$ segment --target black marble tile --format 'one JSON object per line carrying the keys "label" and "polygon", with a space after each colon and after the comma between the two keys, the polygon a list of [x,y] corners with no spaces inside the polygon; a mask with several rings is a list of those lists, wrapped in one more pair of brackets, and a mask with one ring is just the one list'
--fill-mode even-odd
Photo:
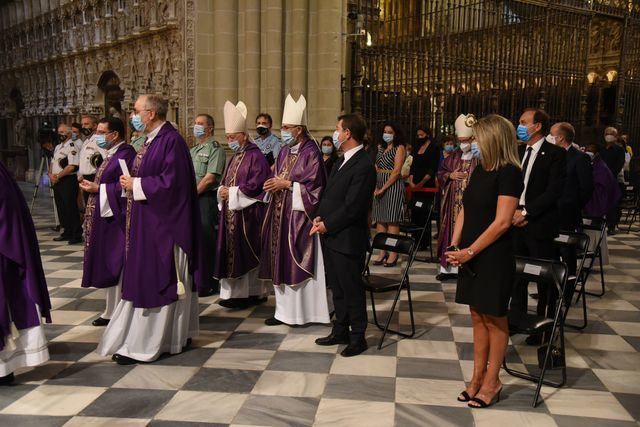
{"label": "black marble tile", "polygon": [[97,345],[93,343],[63,342],[50,342],[48,346],[51,360],[64,361],[77,361],[96,349]]}
{"label": "black marble tile", "polygon": [[[616,393],[612,393],[620,403],[629,413],[637,422],[640,422],[640,394]],[[640,392],[640,388],[638,391]]]}
{"label": "black marble tile", "polygon": [[181,388],[184,390],[235,393],[250,393],[263,372],[252,370],[222,369],[202,368]]}
{"label": "black marble tile", "polygon": [[264,396],[250,395],[245,402],[233,420],[233,424],[258,425],[277,427],[283,427],[312,426],[319,403],[319,399],[307,398],[300,398],[276,396]]}
{"label": "black marble tile", "polygon": [[74,327],[73,325],[46,324],[44,326],[45,335],[48,341],[50,341],[63,333],[68,331]]}
{"label": "black marble tile", "polygon": [[234,332],[221,347],[228,348],[239,348],[254,349],[277,350],[283,340],[286,336],[285,334],[267,333]]}
{"label": "black marble tile", "polygon": [[46,384],[49,385],[89,386],[98,387],[110,387],[114,384],[135,367],[134,365],[126,366],[117,365],[116,363],[101,364],[75,363],[49,380]]}
{"label": "black marble tile", "polygon": [[233,331],[246,319],[236,317],[204,316],[200,316],[200,329],[204,331],[213,331],[217,332],[228,331]]}
{"label": "black marble tile", "polygon": [[[36,385],[23,384],[15,383],[8,386],[4,386],[0,387],[0,411],[14,402],[18,400],[25,395],[36,388]],[[2,425],[1,420],[0,425]]]}
{"label": "black marble tile", "polygon": [[395,399],[395,378],[368,376],[329,375],[326,382],[325,389],[323,393],[323,398],[348,399],[367,401],[376,401],[393,402]]}
{"label": "black marble tile", "polygon": [[70,417],[36,416],[30,415],[6,415],[0,414],[0,426],[32,427],[60,427],[67,423],[72,418]]}
{"label": "black marble tile", "polygon": [[448,427],[469,426],[474,425],[474,420],[471,411],[465,407],[451,407],[433,406],[409,404],[396,404],[395,413],[395,425],[405,427],[414,427],[435,426]]}
{"label": "black marble tile", "polygon": [[417,358],[399,357],[397,363],[396,377],[420,378],[463,381],[463,376],[462,371],[458,360],[445,360],[435,359]]}
{"label": "black marble tile", "polygon": [[167,353],[163,354],[154,364],[159,365],[184,366],[201,366],[215,353],[216,349],[212,348],[192,348],[194,347],[185,349],[182,353],[172,355]]}
{"label": "black marble tile", "polygon": [[166,405],[176,392],[175,391],[157,390],[127,389],[109,389],[91,404],[82,411],[80,415],[87,416],[129,418],[143,418],[147,419],[152,418]]}
{"label": "black marble tile", "polygon": [[454,341],[454,337],[453,332],[451,328],[447,326],[418,326],[417,329],[416,335],[414,339],[434,341]]}
{"label": "black marble tile", "polygon": [[105,304],[106,304],[104,299],[78,299],[75,301],[73,301],[59,308],[61,310],[76,311],[102,312],[105,308]]}
{"label": "black marble tile", "polygon": [[335,354],[289,351],[279,351],[275,353],[267,367],[268,370],[287,371],[322,373],[328,373],[335,358]]}
{"label": "black marble tile", "polygon": [[633,427],[639,425],[635,422],[606,419],[585,417],[584,417],[554,415],[553,418],[558,427]]}

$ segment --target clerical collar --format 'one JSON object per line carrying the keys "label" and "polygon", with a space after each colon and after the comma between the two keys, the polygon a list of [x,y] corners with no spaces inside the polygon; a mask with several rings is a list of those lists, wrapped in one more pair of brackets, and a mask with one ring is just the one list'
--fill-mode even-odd
{"label": "clerical collar", "polygon": [[115,154],[120,146],[124,143],[124,140],[123,140],[119,142],[114,146],[112,147],[107,151],[107,156],[109,157]]}
{"label": "clerical collar", "polygon": [[303,142],[300,142],[294,146],[291,146],[290,149],[290,153],[293,154],[298,154],[298,153]]}
{"label": "clerical collar", "polygon": [[147,141],[145,142],[149,143],[156,137],[160,130],[164,125],[166,122],[167,121],[163,121],[161,124],[152,131],[147,134]]}

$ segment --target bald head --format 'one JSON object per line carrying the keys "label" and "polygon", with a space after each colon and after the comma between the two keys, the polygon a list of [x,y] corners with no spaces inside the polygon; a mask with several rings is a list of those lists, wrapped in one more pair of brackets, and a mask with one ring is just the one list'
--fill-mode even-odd
{"label": "bald head", "polygon": [[575,129],[570,123],[566,122],[560,122],[555,124],[551,127],[550,134],[555,137],[556,144],[564,148],[568,148],[574,142],[575,136]]}

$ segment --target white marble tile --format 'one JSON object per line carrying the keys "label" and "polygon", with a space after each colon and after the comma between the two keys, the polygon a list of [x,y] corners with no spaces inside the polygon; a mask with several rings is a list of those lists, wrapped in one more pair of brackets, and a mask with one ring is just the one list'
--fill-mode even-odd
{"label": "white marble tile", "polygon": [[204,365],[204,367],[211,368],[235,369],[256,370],[265,370],[276,351],[251,349],[231,349],[221,348],[214,353]]}
{"label": "white marble tile", "polygon": [[120,427],[145,427],[151,420],[144,419],[126,418],[91,417],[76,416],[63,425],[66,427],[109,427],[113,426]]}
{"label": "white marble tile", "polygon": [[616,335],[594,334],[579,334],[569,333],[565,336],[574,348],[581,349],[593,349],[609,351],[616,351],[635,352],[635,349],[621,337]]}
{"label": "white marble tile", "polygon": [[318,346],[314,341],[322,335],[300,334],[290,334],[285,337],[278,350],[297,351],[306,352],[323,353],[334,354],[338,351],[338,346]]}
{"label": "white marble tile", "polygon": [[330,369],[330,374],[355,375],[394,377],[396,374],[396,357],[367,355],[359,355],[354,357],[336,357]]}
{"label": "white marble tile", "polygon": [[179,391],[155,417],[158,420],[178,421],[212,423],[222,423],[226,424],[230,423],[245,401],[248,395],[242,394],[221,393],[211,392]]}
{"label": "white marble tile", "polygon": [[397,355],[400,357],[414,357],[438,359],[455,360],[458,358],[456,347],[454,342],[446,341],[416,340],[403,340],[398,343]]}
{"label": "white marble tile", "polygon": [[598,391],[571,389],[567,388],[557,389],[543,386],[541,394],[547,407],[552,414],[557,415],[579,416],[614,420],[633,421],[631,416],[611,393]]}
{"label": "white marble tile", "polygon": [[94,317],[95,317],[100,313],[96,312],[86,311],[64,310],[54,310],[51,315],[53,324],[66,325],[79,325]]}
{"label": "white marble tile", "polygon": [[113,385],[114,388],[131,388],[142,389],[165,390],[176,390],[181,388],[200,368],[194,367],[169,366],[138,365]]}
{"label": "white marble tile", "polygon": [[42,385],[27,394],[1,411],[2,414],[24,414],[58,416],[73,416],[80,412],[102,394],[107,389],[99,387],[57,386]]}
{"label": "white marble tile", "polygon": [[303,397],[320,398],[324,390],[327,378],[327,374],[322,374],[302,372],[265,371],[260,378],[252,390],[252,394],[278,396]]}
{"label": "white marble tile", "polygon": [[472,409],[472,412],[476,427],[511,427],[515,426],[522,427],[554,427],[558,425],[549,414],[516,411],[504,410],[499,410],[499,403],[489,410],[483,409]]}
{"label": "white marble tile", "polygon": [[321,399],[314,424],[317,427],[352,427],[356,426],[379,427],[385,427],[392,426],[394,422],[395,409],[393,403],[385,402],[372,402],[352,400],[332,399]]}
{"label": "white marble tile", "polygon": [[440,380],[409,378],[396,378],[396,403],[421,404],[443,406],[460,406],[460,402],[457,401],[457,397],[461,391],[465,389],[465,384],[461,381]]}
{"label": "white marble tile", "polygon": [[[56,337],[51,341],[56,342],[73,342],[94,343],[98,344],[104,332],[104,328],[100,328],[92,326],[84,326],[80,325],[82,326],[77,326],[66,332]],[[92,314],[95,316],[97,313]]]}
{"label": "white marble tile", "polygon": [[[640,371],[609,370],[599,369],[594,369],[593,371],[607,388],[610,391],[616,393],[621,393],[640,394]],[[640,404],[640,396],[638,401]]]}
{"label": "white marble tile", "polygon": [[640,337],[640,324],[633,322],[606,321],[606,323],[618,334],[622,336]]}

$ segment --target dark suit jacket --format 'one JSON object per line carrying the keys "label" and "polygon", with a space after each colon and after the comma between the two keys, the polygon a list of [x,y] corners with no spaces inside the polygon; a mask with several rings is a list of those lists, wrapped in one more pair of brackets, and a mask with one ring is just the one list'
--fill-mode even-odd
{"label": "dark suit jacket", "polygon": [[590,200],[593,192],[593,175],[590,158],[572,145],[567,151],[567,174],[563,194],[558,203],[560,219],[560,226],[564,228],[571,228],[578,225],[581,221],[581,212],[583,208]]}
{"label": "dark suit jacket", "polygon": [[[558,222],[558,202],[563,193],[566,176],[566,150],[549,143],[545,139],[538,153],[532,166],[525,197],[525,206],[528,224],[524,231],[531,236],[540,239],[554,238],[558,233],[559,229]],[[523,159],[527,146],[519,146],[520,157]]]}
{"label": "dark suit jacket", "polygon": [[364,254],[369,249],[369,234],[368,211],[372,201],[376,180],[376,174],[375,169],[367,152],[362,149],[350,158],[348,162],[340,169],[345,157],[342,157],[334,164],[321,200],[317,215],[320,216],[328,232],[321,236],[323,245],[337,252],[352,255]]}

